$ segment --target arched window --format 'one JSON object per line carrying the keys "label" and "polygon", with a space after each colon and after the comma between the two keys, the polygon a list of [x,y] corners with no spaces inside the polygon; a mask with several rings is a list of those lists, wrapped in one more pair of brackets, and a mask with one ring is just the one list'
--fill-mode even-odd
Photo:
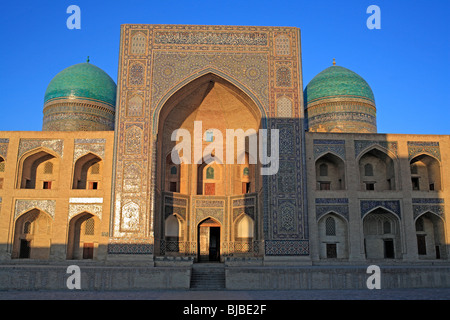
{"label": "arched window", "polygon": [[23,233],[26,234],[30,234],[31,232],[31,223],[30,221],[26,221],[24,224]]}
{"label": "arched window", "polygon": [[372,164],[368,163],[364,166],[364,175],[367,176],[371,176],[375,175],[373,173],[373,168]]}
{"label": "arched window", "polygon": [[44,174],[52,174],[53,172],[53,163],[49,162],[46,162],[44,166]]}
{"label": "arched window", "polygon": [[322,163],[319,167],[319,172],[320,176],[328,176],[328,165],[324,163]]}
{"label": "arched window", "polygon": [[90,170],[92,175],[93,174],[99,174],[100,172],[100,165],[97,161],[97,163],[95,163],[91,166]]}
{"label": "arched window", "polygon": [[391,232],[391,225],[390,221],[384,221],[383,226],[383,230],[384,234],[390,234]]}
{"label": "arched window", "polygon": [[417,219],[416,224],[416,231],[418,231],[423,232],[424,230],[424,222],[422,217],[421,217]]}
{"label": "arched window", "polygon": [[335,219],[332,217],[328,217],[325,222],[325,227],[326,235],[329,236],[335,236],[336,234],[336,226]]}
{"label": "arched window", "polygon": [[95,222],[93,217],[91,217],[87,219],[85,223],[85,235],[94,235]]}
{"label": "arched window", "polygon": [[243,176],[249,176],[249,168],[247,167],[246,166],[243,170]]}
{"label": "arched window", "polygon": [[172,166],[170,169],[170,174],[173,175],[177,175],[177,170],[176,166]]}
{"label": "arched window", "polygon": [[214,168],[212,167],[208,167],[206,170],[206,179],[214,179]]}

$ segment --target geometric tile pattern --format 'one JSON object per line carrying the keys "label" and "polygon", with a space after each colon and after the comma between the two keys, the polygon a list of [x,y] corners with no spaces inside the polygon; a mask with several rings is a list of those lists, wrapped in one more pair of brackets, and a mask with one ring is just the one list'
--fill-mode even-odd
{"label": "geometric tile pattern", "polygon": [[328,152],[331,152],[337,155],[343,160],[345,160],[345,140],[333,140],[319,139],[315,139],[313,140],[314,148],[314,160],[315,160],[320,156]]}
{"label": "geometric tile pattern", "polygon": [[415,219],[422,214],[428,212],[432,212],[436,214],[442,218],[443,219],[445,219],[445,211],[444,198],[414,198],[412,199],[413,207],[413,218]]}
{"label": "geometric tile pattern", "polygon": [[417,155],[422,153],[426,153],[434,157],[439,160],[441,160],[439,144],[439,142],[417,141],[409,141],[407,142],[408,148],[408,160],[410,160]]}
{"label": "geometric tile pattern", "polygon": [[361,219],[367,213],[378,207],[382,207],[397,215],[399,219],[400,217],[401,219],[401,214],[400,201],[398,200],[361,200],[360,204],[361,212]]}
{"label": "geometric tile pattern", "polygon": [[386,150],[390,151],[396,156],[398,156],[398,144],[397,142],[389,141],[384,141],[364,140],[356,140],[354,141],[355,145],[355,157],[358,157],[359,154],[366,149],[374,145],[377,145],[381,147]]}
{"label": "geometric tile pattern", "polygon": [[55,205],[56,201],[54,200],[37,200],[21,199],[17,199],[15,203],[15,208],[14,219],[15,219],[23,213],[32,209],[37,209],[41,210],[45,212],[53,219],[54,219],[55,211]]}
{"label": "geometric tile pattern", "polygon": [[323,216],[328,213],[333,212],[338,214],[345,218],[348,222],[349,218],[348,198],[316,198],[315,200],[316,206],[315,204],[316,210],[316,219],[317,221]]}

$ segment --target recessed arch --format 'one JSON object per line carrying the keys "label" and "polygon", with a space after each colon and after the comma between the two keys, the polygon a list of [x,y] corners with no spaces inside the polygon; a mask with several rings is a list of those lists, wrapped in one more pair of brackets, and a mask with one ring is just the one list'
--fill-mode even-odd
{"label": "recessed arch", "polygon": [[88,211],[84,211],[79,213],[70,219],[68,227],[67,250],[67,259],[95,259],[97,256],[97,247],[100,240],[100,219],[94,214]]}
{"label": "recessed arch", "polygon": [[[390,190],[397,190],[397,157],[388,150],[377,146],[371,146],[363,151],[357,158],[357,162],[359,167],[360,187],[361,190],[381,191]],[[372,168],[371,175],[367,176],[366,173],[368,173],[366,170],[368,163]]]}
{"label": "recessed arch", "polygon": [[421,153],[414,156],[410,161],[410,168],[412,188],[413,190],[432,191],[442,190],[441,168],[441,164],[439,160],[435,157],[427,153]]}
{"label": "recessed arch", "polygon": [[99,189],[100,185],[102,166],[103,162],[101,157],[91,152],[89,152],[79,157],[75,162],[73,174],[72,189]]}
{"label": "recessed arch", "polygon": [[[51,150],[43,147],[39,147],[31,150],[22,155],[18,162],[18,171],[16,187],[22,189],[55,189],[59,171],[59,155],[55,153]],[[53,167],[52,173],[45,173],[45,164],[51,162]]]}
{"label": "recessed arch", "polygon": [[29,258],[34,259],[40,259],[45,260],[49,258],[50,251],[53,220],[49,214],[37,208],[32,208],[16,217],[14,221],[14,227],[13,244],[11,258],[21,258],[25,259]]}
{"label": "recessed arch", "polygon": [[243,213],[237,217],[235,221],[235,237],[237,241],[252,241],[254,237],[255,230],[254,229],[255,227],[253,218],[248,215],[249,214]]}
{"label": "recessed arch", "polygon": [[400,228],[401,224],[398,216],[387,209],[382,207],[377,207],[368,212],[363,218],[364,251],[367,259],[402,259],[401,231]]}
{"label": "recessed arch", "polygon": [[346,188],[345,169],[345,164],[341,157],[338,156],[331,152],[327,152],[322,155],[315,160],[316,182],[316,186],[317,190],[343,190]]}
{"label": "recessed arch", "polygon": [[344,216],[332,210],[321,216],[317,222],[319,238],[319,257],[322,259],[347,259],[349,254],[348,237],[348,221]]}
{"label": "recessed arch", "polygon": [[196,71],[195,73],[189,76],[178,83],[163,96],[158,103],[153,114],[153,131],[155,135],[159,130],[159,126],[161,115],[161,111],[166,104],[173,100],[177,100],[176,94],[180,93],[185,96],[191,92],[193,87],[197,86],[204,81],[218,81],[224,83],[228,83],[239,92],[243,93],[242,98],[255,105],[257,110],[259,111],[259,117],[261,120],[260,128],[267,128],[267,114],[266,109],[259,99],[244,85],[234,78],[223,72],[214,68],[209,67],[204,69]]}
{"label": "recessed arch", "polygon": [[445,235],[445,220],[439,215],[429,210],[422,213],[416,217],[414,221],[417,241],[417,250],[419,259],[431,260],[432,259],[447,259]]}

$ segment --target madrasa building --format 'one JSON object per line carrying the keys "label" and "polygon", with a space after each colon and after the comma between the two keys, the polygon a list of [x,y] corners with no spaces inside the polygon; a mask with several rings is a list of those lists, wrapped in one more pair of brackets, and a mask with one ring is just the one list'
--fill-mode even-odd
{"label": "madrasa building", "polygon": [[[365,286],[366,267],[373,264],[381,266],[383,287],[450,286],[449,250],[450,216],[450,135],[377,134],[375,95],[367,82],[355,72],[334,62],[305,85],[302,81],[300,29],[291,27],[262,27],[126,24],[121,26],[117,86],[110,76],[90,62],[75,64],[55,75],[45,91],[42,132],[0,132],[0,271],[2,288],[65,288],[66,265],[81,266],[83,287],[103,289],[162,288],[186,288],[213,285],[225,288],[287,289],[298,288],[353,288]],[[232,156],[225,146],[210,148],[213,142],[225,141],[225,132],[230,129],[253,133],[265,131],[267,145],[277,145],[277,154],[270,155],[277,170],[274,174],[262,174],[267,165],[255,158],[251,134],[242,146],[231,147]],[[191,163],[174,161],[172,151],[178,143],[172,134],[180,128],[194,137],[190,143],[194,149],[195,134],[199,135],[203,158]],[[261,151],[265,146],[259,141],[255,148]]]}

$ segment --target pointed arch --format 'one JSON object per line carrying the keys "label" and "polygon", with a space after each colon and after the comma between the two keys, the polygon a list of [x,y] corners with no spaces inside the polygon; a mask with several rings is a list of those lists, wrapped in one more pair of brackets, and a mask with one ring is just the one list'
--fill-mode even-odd
{"label": "pointed arch", "polygon": [[[359,167],[360,187],[361,190],[372,190],[376,191],[393,190],[397,190],[398,172],[398,164],[397,162],[398,158],[390,151],[377,145],[369,147],[363,150],[357,158],[357,162]],[[366,175],[366,165],[371,164],[373,170],[372,171],[373,175],[369,176]]]}
{"label": "pointed arch", "polygon": [[30,209],[16,217],[14,221],[14,227],[12,255],[10,256],[14,259],[19,258],[43,259],[44,260],[49,258],[51,241],[51,237],[53,221],[52,217],[47,213],[37,208],[30,208]]}
{"label": "pointed arch", "polygon": [[261,120],[260,128],[267,128],[267,113],[266,109],[260,100],[256,96],[255,94],[239,81],[227,74],[217,69],[210,67],[198,71],[179,82],[164,95],[157,104],[153,114],[153,131],[154,135],[159,129],[159,124],[161,115],[161,111],[166,104],[172,100],[173,100],[176,93],[180,93],[185,96],[195,87],[200,83],[205,81],[217,81],[230,84],[232,88],[238,89],[237,91],[245,94],[241,94],[242,98],[251,104],[255,105],[257,110],[259,111],[259,117]]}
{"label": "pointed arch", "polygon": [[68,227],[67,250],[67,259],[94,259],[97,255],[97,250],[96,245],[98,245],[100,233],[100,219],[94,214],[87,211],[83,211],[74,216],[70,219]]}
{"label": "pointed arch", "polygon": [[445,224],[443,217],[429,210],[422,213],[414,219],[417,242],[417,248],[419,259],[447,259],[446,245]]}
{"label": "pointed arch", "polygon": [[363,216],[363,224],[364,246],[366,258],[371,259],[398,259],[402,258],[401,225],[398,215],[391,211],[381,206],[379,206],[369,211],[366,215]]}
{"label": "pointed arch", "polygon": [[254,229],[255,227],[253,218],[248,215],[249,214],[243,213],[236,219],[235,224],[235,235],[236,241],[251,241],[254,237],[255,230]]}
{"label": "pointed arch", "polygon": [[317,221],[319,238],[319,257],[322,259],[347,259],[349,250],[348,241],[348,220],[343,215],[332,210],[330,210],[321,216]]}
{"label": "pointed arch", "polygon": [[81,156],[75,161],[73,174],[72,185],[72,189],[99,189],[100,185],[101,175],[103,163],[102,158],[94,153],[88,152]]}
{"label": "pointed arch", "polygon": [[[28,151],[21,156],[18,162],[18,170],[16,184],[16,188],[25,189],[32,189],[55,188],[55,184],[51,188],[45,187],[45,184],[39,185],[36,184],[45,180],[55,182],[58,174],[60,156],[52,150],[44,147],[39,147]],[[52,162],[54,168],[51,175],[45,173],[44,168],[46,162]]]}
{"label": "pointed arch", "polygon": [[421,152],[410,159],[410,168],[412,188],[413,190],[417,190],[434,191],[442,189],[441,168],[441,162],[436,157],[425,152]]}
{"label": "pointed arch", "polygon": [[342,158],[338,156],[332,152],[326,152],[319,157],[315,160],[316,180],[317,190],[343,190],[346,188],[345,169],[345,163]]}

